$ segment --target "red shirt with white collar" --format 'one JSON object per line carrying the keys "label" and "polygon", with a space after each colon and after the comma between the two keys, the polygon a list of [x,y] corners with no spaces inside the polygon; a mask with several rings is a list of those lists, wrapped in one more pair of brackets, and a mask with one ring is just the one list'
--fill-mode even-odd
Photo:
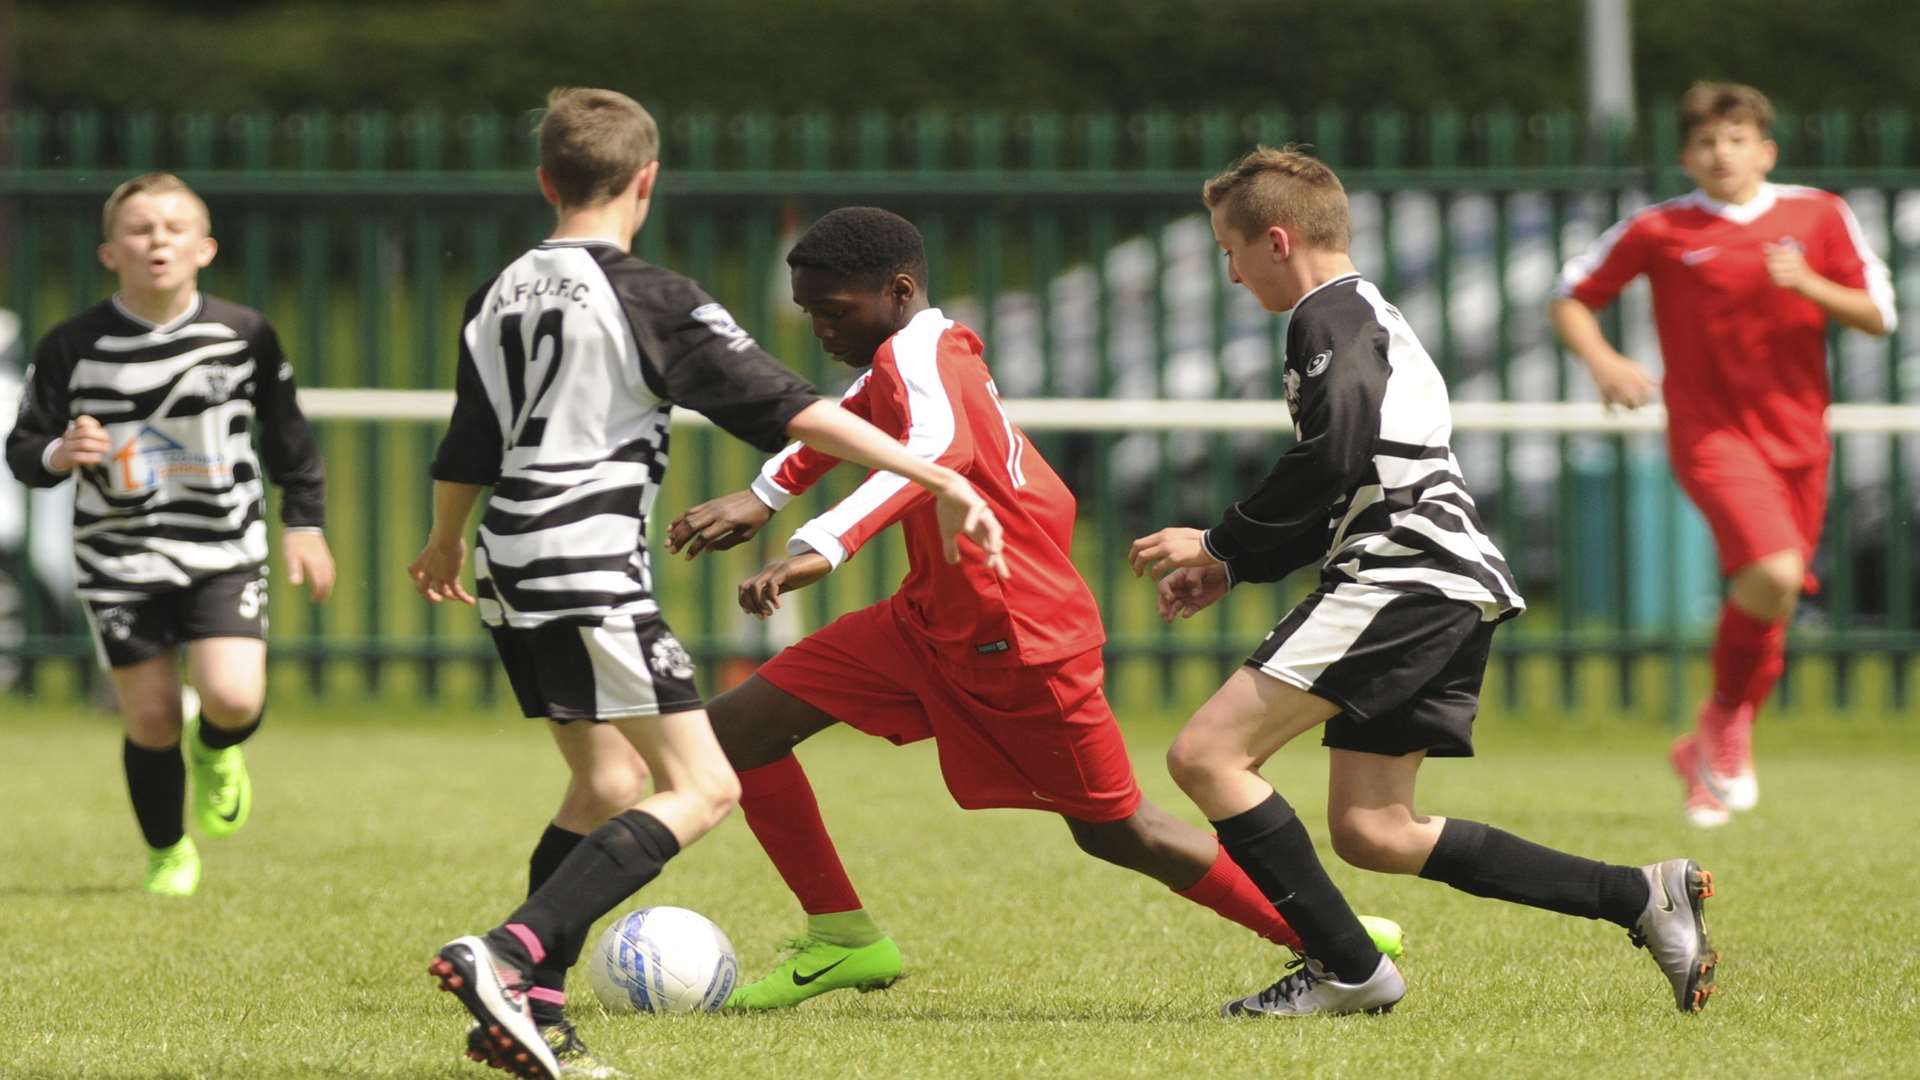
{"label": "red shirt with white collar", "polygon": [[1739,205],[1717,202],[1699,191],[1646,208],[1611,228],[1564,268],[1556,293],[1597,309],[1607,306],[1632,279],[1645,273],[1651,285],[1655,322],[1665,367],[1662,391],[1669,411],[1669,441],[1676,455],[1708,433],[1734,430],[1749,439],[1776,468],[1793,468],[1823,463],[1829,454],[1824,414],[1829,401],[1825,341],[1828,317],[1818,304],[1773,284],[1765,266],[1765,247],[1772,244],[1798,245],[1812,270],[1844,287],[1867,290],[1890,330],[1897,320],[1888,269],[1868,245],[1851,210],[1840,196],[1808,187],[1762,184],[1756,198]]}
{"label": "red shirt with white collar", "polygon": [[[1097,604],[1070,559],[1076,501],[1064,484],[1007,416],[985,363],[981,340],[969,329],[928,308],[880,346],[872,365],[847,392],[840,404],[903,442],[909,452],[962,473],[991,507],[1003,528],[1009,576],[1001,580],[976,557],[946,563],[932,495],[892,473],[873,472],[852,494],[796,531],[788,550],[812,549],[838,567],[872,537],[898,520],[903,523],[910,570],[891,602],[897,616],[921,633],[954,665],[998,667],[1044,664],[1069,658],[1101,645],[1105,639]],[[767,462],[752,489],[775,510],[825,476],[840,460],[795,443]]]}

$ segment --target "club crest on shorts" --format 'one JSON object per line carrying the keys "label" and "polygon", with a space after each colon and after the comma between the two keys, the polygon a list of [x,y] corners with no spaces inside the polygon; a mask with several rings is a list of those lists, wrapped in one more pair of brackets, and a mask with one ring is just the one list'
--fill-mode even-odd
{"label": "club crest on shorts", "polygon": [[132,633],[135,616],[131,606],[114,606],[100,609],[95,614],[104,634],[114,640],[123,642],[129,640]]}
{"label": "club crest on shorts", "polygon": [[694,671],[694,663],[690,654],[672,634],[666,633],[653,641],[649,649],[649,664],[657,676],[684,680],[692,678]]}

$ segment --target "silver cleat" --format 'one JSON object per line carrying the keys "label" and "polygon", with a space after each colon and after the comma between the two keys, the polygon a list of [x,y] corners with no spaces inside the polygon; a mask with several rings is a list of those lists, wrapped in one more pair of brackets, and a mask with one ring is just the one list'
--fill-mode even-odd
{"label": "silver cleat", "polygon": [[1381,1014],[1389,1012],[1405,996],[1406,984],[1391,959],[1382,954],[1373,975],[1361,983],[1344,983],[1337,980],[1315,960],[1296,961],[1291,972],[1269,987],[1254,995],[1226,1003],[1221,1010],[1222,1016],[1303,1016],[1317,1014],[1337,1015],[1355,1013]]}
{"label": "silver cleat", "polygon": [[1673,987],[1677,1008],[1686,1013],[1700,1013],[1713,992],[1719,953],[1712,948],[1704,922],[1704,901],[1715,894],[1711,874],[1684,857],[1641,867],[1650,887],[1650,900],[1629,936],[1635,945],[1649,950]]}

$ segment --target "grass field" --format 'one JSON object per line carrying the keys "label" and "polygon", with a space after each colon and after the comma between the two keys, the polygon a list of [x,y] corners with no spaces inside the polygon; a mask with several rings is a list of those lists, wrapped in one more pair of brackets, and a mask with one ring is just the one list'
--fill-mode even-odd
{"label": "grass field", "polygon": [[[1696,834],[1681,824],[1654,728],[1557,733],[1488,724],[1477,760],[1429,766],[1423,809],[1486,820],[1558,847],[1633,864],[1686,853],[1714,870],[1719,888],[1708,917],[1725,956],[1719,993],[1701,1017],[1680,1016],[1652,962],[1615,928],[1475,899],[1431,883],[1331,868],[1360,909],[1395,916],[1408,927],[1410,996],[1391,1017],[1231,1023],[1213,1015],[1220,1001],[1271,982],[1283,955],[1149,882],[1080,856],[1057,821],[1035,813],[960,813],[943,795],[932,754],[833,732],[801,751],[864,899],[902,945],[912,976],[887,994],[830,996],[786,1015],[616,1019],[599,1012],[580,973],[573,1012],[589,1043],[637,1077],[1004,1076],[1883,1076],[1920,1074],[1920,965],[1908,945],[1919,924],[1911,781],[1920,762],[1920,724],[1877,722],[1776,727],[1761,735],[1763,805],[1724,831]],[[121,787],[115,726],[95,713],[0,701],[0,748],[12,821],[0,843],[0,1077],[500,1076],[459,1057],[464,1013],[423,972],[438,943],[498,921],[524,889],[525,858],[558,793],[561,770],[539,729],[504,713],[449,717],[278,707],[252,754],[258,801],[251,826],[231,841],[201,843],[207,874],[198,898],[163,901],[133,889],[142,854]],[[798,925],[797,909],[737,818],[672,865],[644,900],[698,908],[730,931],[752,978]],[[1303,742],[1268,769],[1323,841],[1324,752]],[[1128,732],[1148,795],[1191,817],[1158,764],[1171,726],[1141,723]]]}

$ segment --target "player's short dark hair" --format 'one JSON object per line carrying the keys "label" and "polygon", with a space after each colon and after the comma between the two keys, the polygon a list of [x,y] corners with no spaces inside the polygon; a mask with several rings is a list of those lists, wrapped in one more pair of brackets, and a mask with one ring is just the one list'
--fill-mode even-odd
{"label": "player's short dark hair", "polygon": [[550,91],[537,131],[540,165],[565,207],[587,207],[604,203],[624,190],[639,171],[657,159],[659,140],[657,124],[644,107],[623,93],[603,89],[559,87]]}
{"label": "player's short dark hair", "polygon": [[1697,81],[1682,95],[1679,106],[1683,138],[1689,136],[1700,125],[1715,121],[1749,122],[1755,125],[1763,137],[1770,137],[1770,131],[1775,115],[1774,109],[1766,95],[1756,88],[1741,84]]}
{"label": "player's short dark hair", "polygon": [[926,289],[928,269],[923,236],[910,221],[889,211],[874,207],[843,207],[821,216],[800,238],[786,257],[789,267],[821,270],[839,279],[879,288],[897,274],[907,274]]}
{"label": "player's short dark hair", "polygon": [[1203,201],[1210,210],[1226,207],[1226,222],[1249,240],[1276,225],[1286,229],[1307,245],[1331,251],[1348,251],[1351,235],[1350,209],[1343,185],[1330,167],[1291,144],[1280,148],[1259,146],[1203,186]]}

